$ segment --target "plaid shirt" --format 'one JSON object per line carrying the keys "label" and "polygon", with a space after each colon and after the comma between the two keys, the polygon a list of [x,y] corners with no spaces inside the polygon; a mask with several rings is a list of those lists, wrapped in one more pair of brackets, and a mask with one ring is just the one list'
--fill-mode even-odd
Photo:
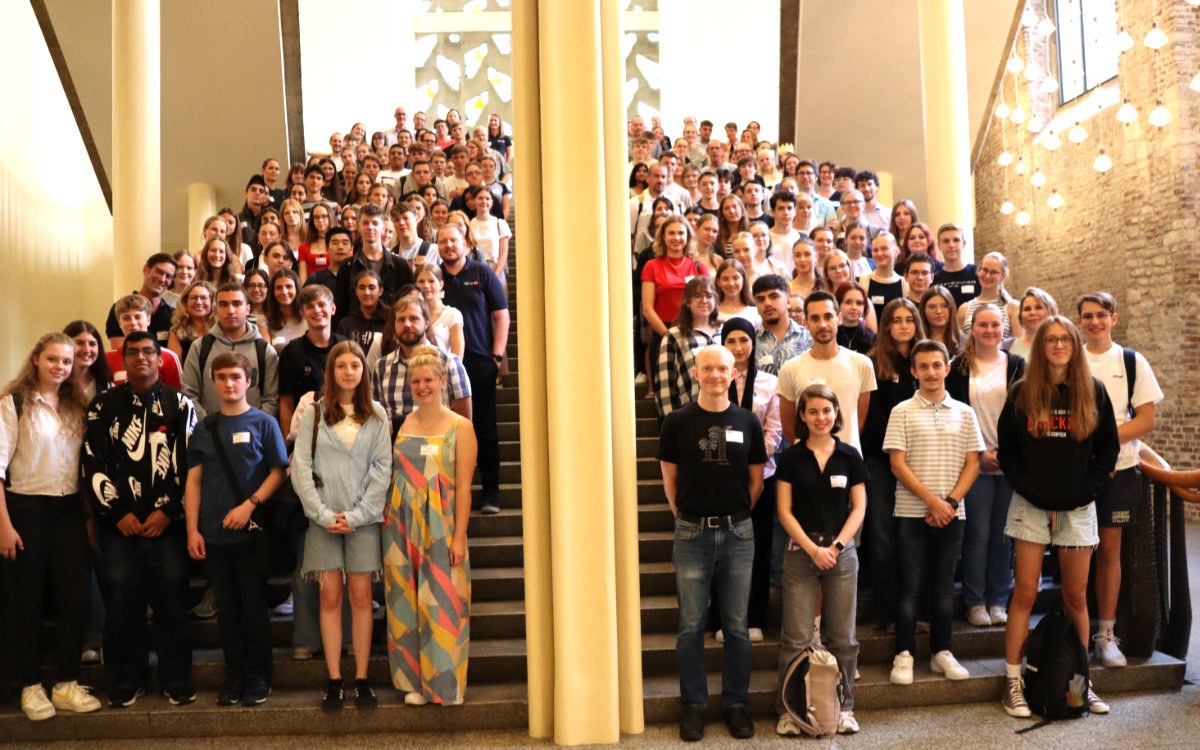
{"label": "plaid shirt", "polygon": [[702,347],[719,343],[719,334],[712,336],[698,329],[694,329],[690,335],[684,336],[678,326],[672,326],[664,337],[660,348],[658,361],[656,402],[660,416],[664,417],[672,411],[678,409],[695,400],[697,387],[692,372],[695,366],[695,351]]}
{"label": "plaid shirt", "polygon": [[760,326],[756,333],[756,356],[758,369],[773,375],[778,376],[783,364],[810,349],[813,344],[810,333],[794,321],[789,319],[789,328],[782,341],[778,341],[773,333]]}
{"label": "plaid shirt", "polygon": [[[376,366],[374,382],[374,399],[383,405],[395,427],[402,423],[403,419],[415,408],[408,373],[408,362],[403,358],[401,350],[397,349],[380,360]],[[456,355],[438,349],[447,372],[447,383],[442,395],[447,406],[455,399],[471,397],[470,381],[460,359]]]}

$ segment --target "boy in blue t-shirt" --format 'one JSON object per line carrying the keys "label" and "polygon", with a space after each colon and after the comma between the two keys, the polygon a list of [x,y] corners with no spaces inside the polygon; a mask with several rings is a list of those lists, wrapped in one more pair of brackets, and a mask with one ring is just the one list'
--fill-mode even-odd
{"label": "boy in blue t-shirt", "polygon": [[[263,703],[269,698],[272,663],[265,572],[259,567],[252,535],[250,520],[254,508],[273,495],[284,479],[288,460],[283,436],[274,418],[246,403],[251,362],[238,352],[224,352],[214,357],[211,371],[221,410],[196,426],[188,447],[189,470],[185,494],[185,508],[189,554],[196,560],[206,560],[207,575],[217,599],[219,629],[225,661],[226,679],[217,699],[218,705],[227,706],[243,702],[250,706]],[[227,462],[233,476],[224,468]]]}

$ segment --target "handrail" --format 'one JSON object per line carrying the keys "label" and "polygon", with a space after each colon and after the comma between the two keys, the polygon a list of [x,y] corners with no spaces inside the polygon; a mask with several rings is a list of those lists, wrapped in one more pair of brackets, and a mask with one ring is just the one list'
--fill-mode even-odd
{"label": "handrail", "polygon": [[[1186,543],[1187,535],[1184,503],[1200,503],[1200,471],[1176,471],[1154,450],[1143,444],[1139,457],[1150,506],[1148,515],[1140,518],[1138,524],[1145,534],[1126,534],[1123,541],[1132,536],[1151,542],[1153,562],[1147,570],[1137,572],[1137,580],[1129,581],[1135,589],[1149,584],[1157,592],[1142,591],[1140,597],[1157,595],[1158,627],[1155,642],[1158,650],[1180,659],[1186,659],[1191,631],[1192,611]],[[1138,555],[1143,564],[1151,562]]]}
{"label": "handrail", "polygon": [[1143,445],[1139,456],[1141,469],[1145,475],[1155,482],[1165,485],[1186,502],[1193,503],[1200,503],[1200,470],[1186,471],[1179,471],[1171,469],[1170,465],[1157,453],[1147,446]]}

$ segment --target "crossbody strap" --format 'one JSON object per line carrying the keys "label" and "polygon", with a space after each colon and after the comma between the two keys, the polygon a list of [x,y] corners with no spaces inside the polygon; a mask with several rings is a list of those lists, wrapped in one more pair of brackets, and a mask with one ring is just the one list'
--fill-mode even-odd
{"label": "crossbody strap", "polygon": [[245,496],[238,482],[230,460],[218,431],[220,415],[218,411],[205,417],[204,424],[211,434],[214,446],[228,483],[234,494],[234,498],[244,500]]}

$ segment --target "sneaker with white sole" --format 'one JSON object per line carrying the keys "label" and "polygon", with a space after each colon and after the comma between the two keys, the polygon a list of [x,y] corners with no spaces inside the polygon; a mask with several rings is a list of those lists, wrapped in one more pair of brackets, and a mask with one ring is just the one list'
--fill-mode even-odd
{"label": "sneaker with white sole", "polygon": [[404,698],[404,702],[406,705],[421,706],[428,704],[428,700],[421,692],[408,692]]}
{"label": "sneaker with white sole", "polygon": [[724,637],[723,630],[719,629],[715,632],[714,636],[717,643],[724,643]]}
{"label": "sneaker with white sole", "polygon": [[287,599],[271,609],[271,614],[278,616],[289,616],[294,614],[294,607],[293,596],[289,595]]}
{"label": "sneaker with white sole", "polygon": [[21,698],[21,708],[28,718],[33,721],[41,721],[49,719],[56,715],[55,707],[48,698],[43,685],[35,684],[23,688]]}
{"label": "sneaker with white sole", "polygon": [[988,610],[989,617],[993,626],[1007,624],[1008,618],[1008,614],[1006,608],[1001,605],[993,605]]}
{"label": "sneaker with white sole", "polygon": [[970,676],[969,671],[960,664],[949,650],[944,650],[935,654],[931,659],[930,666],[932,672],[943,674],[948,680],[967,680]]}
{"label": "sneaker with white sole", "polygon": [[761,628],[751,627],[748,630],[748,638],[750,642],[762,642],[764,639],[764,634]]}
{"label": "sneaker with white sole", "polygon": [[889,679],[892,684],[901,685],[910,685],[913,681],[913,666],[914,660],[912,655],[906,650],[895,656]]}
{"label": "sneaker with white sole", "polygon": [[776,727],[776,733],[781,736],[799,736],[804,733],[800,727],[789,714],[779,717]]}
{"label": "sneaker with white sole", "polygon": [[976,627],[989,627],[993,624],[990,616],[985,606],[981,605],[974,605],[968,608],[967,617],[968,623]]}
{"label": "sneaker with white sole", "polygon": [[211,587],[204,592],[201,600],[191,611],[192,615],[200,619],[210,619],[218,613],[216,602],[215,593]]}
{"label": "sneaker with white sole", "polygon": [[1095,657],[1100,661],[1103,666],[1108,668],[1123,667],[1127,666],[1127,659],[1119,648],[1119,639],[1114,636],[1112,629],[1096,633],[1093,637]]}
{"label": "sneaker with white sole", "polygon": [[51,691],[51,700],[55,709],[62,711],[68,711],[78,713],[87,713],[100,710],[102,706],[99,700],[94,697],[76,681],[57,683]]}
{"label": "sneaker with white sole", "polygon": [[1097,714],[1107,714],[1110,710],[1110,706],[1098,696],[1089,685],[1086,704],[1090,713]]}
{"label": "sneaker with white sole", "polygon": [[839,720],[836,732],[839,734],[852,734],[857,733],[860,729],[859,725],[854,715],[853,711],[842,711],[839,716]]}
{"label": "sneaker with white sole", "polygon": [[1007,677],[1005,689],[1002,699],[1002,705],[1008,715],[1019,718],[1030,718],[1032,713],[1024,695],[1024,685],[1022,677]]}

